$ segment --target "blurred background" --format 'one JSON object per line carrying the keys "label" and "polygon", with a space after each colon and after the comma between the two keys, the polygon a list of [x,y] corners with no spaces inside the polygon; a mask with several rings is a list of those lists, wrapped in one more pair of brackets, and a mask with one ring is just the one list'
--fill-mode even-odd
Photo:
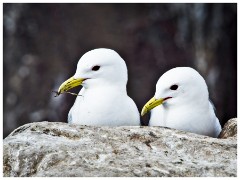
{"label": "blurred background", "polygon": [[[4,4],[3,5],[3,103],[3,125],[4,129],[3,136],[5,137],[16,128],[29,122],[50,121],[56,121],[67,122],[67,114],[74,102],[76,96],[65,94],[55,98],[51,90],[57,90],[60,84],[75,73],[77,62],[84,53],[95,48],[105,47],[116,50],[125,61],[128,67],[128,94],[136,103],[139,111],[148,100],[154,95],[156,82],[163,73],[172,68],[179,66],[189,66],[195,68],[205,79],[208,85],[210,96],[216,108],[216,113],[222,125],[229,119],[237,116],[237,4],[114,4]],[[149,115],[142,119],[144,126],[148,123]],[[71,92],[78,92],[81,87],[75,89]]]}

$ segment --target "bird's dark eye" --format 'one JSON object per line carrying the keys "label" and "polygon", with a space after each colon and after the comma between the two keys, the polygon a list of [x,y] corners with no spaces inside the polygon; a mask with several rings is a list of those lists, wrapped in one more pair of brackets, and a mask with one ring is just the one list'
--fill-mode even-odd
{"label": "bird's dark eye", "polygon": [[172,90],[177,90],[178,89],[178,85],[173,85],[169,88]]}
{"label": "bird's dark eye", "polygon": [[97,65],[97,66],[92,67],[92,71],[98,71],[100,68],[101,67]]}

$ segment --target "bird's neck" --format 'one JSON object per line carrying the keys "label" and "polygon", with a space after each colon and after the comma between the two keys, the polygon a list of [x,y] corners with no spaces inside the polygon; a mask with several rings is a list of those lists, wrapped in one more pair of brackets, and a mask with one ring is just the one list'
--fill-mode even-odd
{"label": "bird's neck", "polygon": [[105,93],[105,92],[110,93],[110,92],[119,93],[127,93],[126,89],[126,85],[113,84],[109,85],[105,84],[106,85],[101,85],[89,86],[91,87],[87,86],[84,86],[83,89],[85,90],[81,90],[82,93],[89,92],[87,93],[91,92],[96,93],[96,92],[100,92]]}

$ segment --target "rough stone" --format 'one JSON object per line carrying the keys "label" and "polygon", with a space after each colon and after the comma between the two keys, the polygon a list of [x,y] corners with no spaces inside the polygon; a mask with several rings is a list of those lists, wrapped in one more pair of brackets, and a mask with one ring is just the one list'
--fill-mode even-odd
{"label": "rough stone", "polygon": [[224,126],[219,136],[219,138],[226,138],[235,137],[236,139],[237,135],[237,118],[232,118],[234,119],[231,119],[228,121],[227,122]]}
{"label": "rough stone", "polygon": [[37,176],[43,177],[56,176],[60,177],[79,176],[163,176],[237,176],[237,138],[221,139],[213,138],[167,128],[159,127],[96,127],[71,125],[63,123],[49,122],[40,122],[27,124],[18,128],[5,138],[3,144],[3,170],[4,176]]}

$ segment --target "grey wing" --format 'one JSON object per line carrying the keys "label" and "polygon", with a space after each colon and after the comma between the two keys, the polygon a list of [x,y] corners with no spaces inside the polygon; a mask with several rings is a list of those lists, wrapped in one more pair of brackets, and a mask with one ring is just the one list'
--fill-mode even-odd
{"label": "grey wing", "polygon": [[[215,131],[215,137],[217,137],[220,133],[222,129],[219,119],[216,117]],[[216,109],[212,101],[209,99],[209,101],[214,111],[215,114]]]}
{"label": "grey wing", "polygon": [[209,99],[209,101],[213,108],[214,112],[216,112],[216,109],[212,101]]}
{"label": "grey wing", "polygon": [[72,109],[73,108],[71,108],[68,114],[68,123],[71,124],[72,124],[72,112],[71,114]]}

